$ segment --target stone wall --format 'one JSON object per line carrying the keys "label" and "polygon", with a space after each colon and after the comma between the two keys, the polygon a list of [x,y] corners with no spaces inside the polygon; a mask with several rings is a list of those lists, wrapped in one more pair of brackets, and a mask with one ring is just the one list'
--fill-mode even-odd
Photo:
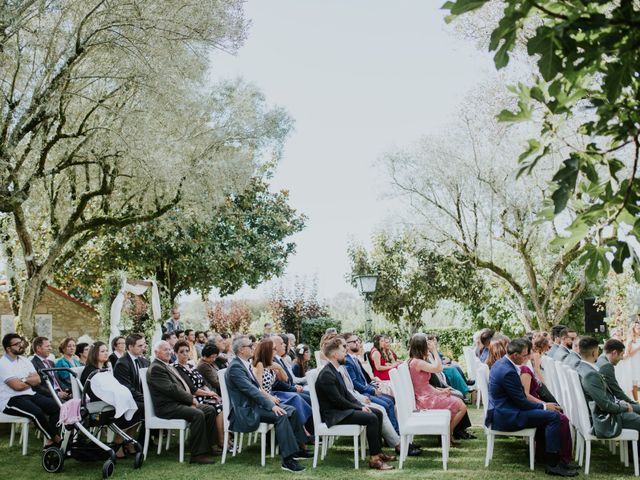
{"label": "stone wall", "polygon": [[[35,311],[36,315],[51,315],[52,324],[52,345],[57,356],[57,345],[66,337],[72,337],[77,338],[83,335],[87,335],[97,341],[100,330],[100,319],[97,311],[90,306],[53,287],[47,287]],[[0,294],[0,315],[13,315],[6,294]]]}

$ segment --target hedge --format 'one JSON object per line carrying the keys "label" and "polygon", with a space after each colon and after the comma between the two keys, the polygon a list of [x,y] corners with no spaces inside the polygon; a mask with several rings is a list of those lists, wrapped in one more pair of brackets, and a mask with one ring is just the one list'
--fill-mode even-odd
{"label": "hedge", "polygon": [[319,349],[320,341],[325,332],[329,328],[335,328],[340,333],[341,324],[339,321],[324,317],[326,318],[306,319],[301,322],[301,332],[299,340],[302,343],[308,344],[312,352]]}
{"label": "hedge", "polygon": [[426,329],[426,333],[435,334],[439,339],[439,349],[442,354],[456,360],[460,358],[463,354],[462,347],[472,345],[472,338],[475,330],[470,328],[432,328]]}

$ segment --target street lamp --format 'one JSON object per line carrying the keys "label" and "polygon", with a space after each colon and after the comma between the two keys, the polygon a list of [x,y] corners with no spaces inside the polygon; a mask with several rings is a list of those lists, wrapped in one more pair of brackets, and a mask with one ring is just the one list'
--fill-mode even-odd
{"label": "street lamp", "polygon": [[355,282],[359,292],[365,299],[365,334],[367,342],[371,338],[372,330],[372,320],[370,304],[371,298],[376,290],[378,278],[378,274],[368,274],[364,275],[359,275],[354,277]]}

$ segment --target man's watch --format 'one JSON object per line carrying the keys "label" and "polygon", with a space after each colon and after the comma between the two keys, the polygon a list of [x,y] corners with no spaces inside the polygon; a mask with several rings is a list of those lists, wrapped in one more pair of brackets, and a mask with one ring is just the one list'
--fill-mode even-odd
{"label": "man's watch", "polygon": [[20,382],[27,383],[26,381],[28,377],[23,377],[20,379],[22,381]]}

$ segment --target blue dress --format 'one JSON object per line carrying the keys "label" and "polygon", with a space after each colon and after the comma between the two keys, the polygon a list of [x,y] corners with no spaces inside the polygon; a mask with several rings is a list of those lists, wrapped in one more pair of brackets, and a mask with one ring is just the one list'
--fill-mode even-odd
{"label": "blue dress", "polygon": [[264,371],[262,385],[265,391],[281,400],[281,404],[289,405],[295,408],[303,426],[312,415],[311,407],[306,403],[302,397],[295,392],[272,391],[272,387],[276,379],[276,374],[268,368],[264,368]]}
{"label": "blue dress", "polygon": [[449,386],[465,395],[469,392],[467,384],[457,368],[450,366],[446,366],[443,368],[443,372],[447,380]]}
{"label": "blue dress", "polygon": [[[55,368],[73,368],[82,366],[77,358],[73,357],[71,361],[67,360],[64,356],[60,358],[55,362]],[[71,390],[70,375],[68,372],[58,372],[56,373],[58,380],[58,382],[63,390]]]}

